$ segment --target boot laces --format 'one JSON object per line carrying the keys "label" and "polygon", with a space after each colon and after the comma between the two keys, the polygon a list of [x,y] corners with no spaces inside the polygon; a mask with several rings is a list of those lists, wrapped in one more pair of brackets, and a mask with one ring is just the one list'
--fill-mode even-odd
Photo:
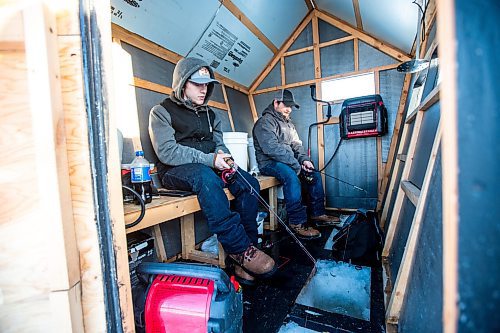
{"label": "boot laces", "polygon": [[233,256],[236,260],[241,266],[246,261],[250,261],[255,258],[256,255],[258,250],[255,246],[251,245],[242,253],[238,254],[237,254]]}
{"label": "boot laces", "polygon": [[244,260],[249,261],[250,261],[256,256],[257,252],[257,248],[252,245],[247,248],[247,249],[243,254]]}

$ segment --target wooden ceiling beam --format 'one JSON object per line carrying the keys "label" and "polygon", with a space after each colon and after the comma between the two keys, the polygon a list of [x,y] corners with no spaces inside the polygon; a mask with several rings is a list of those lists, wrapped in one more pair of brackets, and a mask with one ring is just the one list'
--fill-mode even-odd
{"label": "wooden ceiling beam", "polygon": [[234,3],[230,0],[222,0],[222,3],[226,9],[227,9],[239,20],[261,41],[275,54],[278,52],[278,49],[265,35]]}
{"label": "wooden ceiling beam", "polygon": [[364,30],[363,27],[360,10],[359,4],[359,0],[352,0],[355,14],[357,29],[362,30]]}
{"label": "wooden ceiling beam", "polygon": [[283,55],[298,37],[300,34],[309,23],[314,15],[314,11],[311,11],[302,21],[286,42],[283,45],[280,49],[274,56],[264,70],[250,86],[249,90],[251,94],[260,84],[273,68]]}
{"label": "wooden ceiling beam", "polygon": [[317,4],[316,4],[315,0],[304,0],[309,11],[311,11],[317,8]]}
{"label": "wooden ceiling beam", "polygon": [[354,36],[373,47],[383,52],[400,61],[406,61],[411,60],[411,56],[398,48],[371,36],[365,32],[361,31],[340,19],[320,10],[315,10],[314,12],[317,17],[330,24]]}

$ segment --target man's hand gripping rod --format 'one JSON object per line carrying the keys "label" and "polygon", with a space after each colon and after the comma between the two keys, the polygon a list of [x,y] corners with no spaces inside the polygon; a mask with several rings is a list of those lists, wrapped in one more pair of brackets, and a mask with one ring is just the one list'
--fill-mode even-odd
{"label": "man's hand gripping rod", "polygon": [[252,194],[255,195],[259,202],[263,204],[269,212],[273,214],[285,229],[291,236],[301,248],[313,263],[314,264],[313,273],[314,276],[316,269],[316,260],[295,235],[289,228],[284,221],[280,218],[276,212],[272,210],[270,206],[267,203],[260,195],[243,176],[237,168],[235,171],[246,184],[249,188]]}

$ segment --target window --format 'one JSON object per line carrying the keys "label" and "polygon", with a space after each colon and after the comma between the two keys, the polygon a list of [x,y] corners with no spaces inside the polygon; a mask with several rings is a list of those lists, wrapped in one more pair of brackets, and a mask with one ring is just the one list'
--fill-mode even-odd
{"label": "window", "polygon": [[322,99],[326,101],[337,101],[347,99],[349,98],[375,94],[375,89],[374,72],[341,78],[322,82]]}

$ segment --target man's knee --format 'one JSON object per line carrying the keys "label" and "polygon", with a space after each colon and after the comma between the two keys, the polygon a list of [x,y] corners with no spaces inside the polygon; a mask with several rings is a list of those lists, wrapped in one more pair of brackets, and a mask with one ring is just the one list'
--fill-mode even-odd
{"label": "man's knee", "polygon": [[195,188],[201,188],[201,186],[216,187],[223,187],[223,183],[221,179],[212,169],[207,166],[202,165],[199,169],[195,176],[195,185],[194,183]]}
{"label": "man's knee", "polygon": [[260,190],[260,186],[259,182],[255,177],[251,176],[247,178],[249,178],[249,181],[253,189],[255,189],[258,193]]}

